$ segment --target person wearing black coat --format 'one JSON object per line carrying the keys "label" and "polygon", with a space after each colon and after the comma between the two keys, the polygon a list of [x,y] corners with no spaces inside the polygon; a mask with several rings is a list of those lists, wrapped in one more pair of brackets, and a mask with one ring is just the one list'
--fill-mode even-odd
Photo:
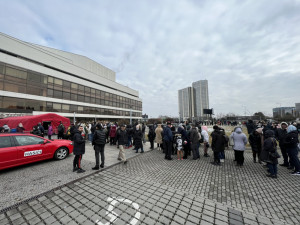
{"label": "person wearing black coat", "polygon": [[284,141],[284,144],[286,148],[290,159],[290,164],[292,168],[293,166],[295,170],[292,173],[292,175],[296,175],[300,176],[300,162],[298,156],[299,149],[298,148],[299,139],[298,138],[298,132],[296,127],[292,125],[289,125],[287,129],[287,134]]}
{"label": "person wearing black coat", "polygon": [[282,122],[281,124],[281,128],[278,128],[276,132],[276,139],[277,139],[279,143],[279,147],[280,147],[284,162],[283,164],[280,164],[280,166],[289,167],[289,158],[287,153],[286,146],[284,144],[285,138],[287,134],[287,130],[288,124],[286,122]]}
{"label": "person wearing black coat", "polygon": [[214,131],[212,132],[211,136],[212,138],[211,147],[214,153],[214,162],[211,162],[211,164],[219,166],[221,165],[220,162],[220,152],[221,152],[225,150],[225,144],[226,140],[223,133],[220,131],[219,127],[215,125],[216,126],[213,126]]}
{"label": "person wearing black coat", "polygon": [[135,152],[138,153],[138,149],[141,148],[141,153],[144,153],[143,147],[143,143],[142,141],[143,135],[142,131],[140,127],[140,125],[136,125],[136,129],[133,132],[133,136],[135,148],[133,149],[137,151]]}
{"label": "person wearing black coat", "polygon": [[[105,155],[104,157],[104,150],[106,142],[106,134],[101,125],[102,124],[97,124],[96,127],[96,129],[93,136],[92,145],[94,146],[96,163],[95,167],[91,168],[94,170],[99,170],[99,167],[104,168]],[[100,167],[99,164],[99,154],[101,154],[101,162]]]}
{"label": "person wearing black coat", "polygon": [[256,158],[258,158],[259,163],[261,163],[260,156],[262,148],[261,137],[261,136],[257,130],[254,130],[249,136],[249,142],[252,150],[253,156],[253,162],[256,163]]}
{"label": "person wearing black coat", "polygon": [[124,150],[124,146],[126,146],[128,142],[127,130],[126,132],[125,127],[125,125],[121,125],[121,128],[118,130],[117,135],[117,139],[119,147],[119,153],[118,160],[121,160],[125,165],[127,162]]}
{"label": "person wearing black coat", "polygon": [[272,156],[272,153],[277,153],[277,145],[276,140],[274,137],[275,135],[273,130],[267,130],[265,134],[265,138],[262,151],[261,154],[261,160],[267,163],[269,174],[267,174],[267,176],[273,178],[277,178],[277,170],[278,158]]}
{"label": "person wearing black coat", "polygon": [[83,126],[81,126],[75,131],[74,135],[73,140],[74,149],[73,147],[73,154],[75,155],[73,163],[73,172],[77,171],[77,173],[82,173],[86,171],[81,168],[81,164],[82,156],[85,152],[85,140],[82,135],[83,129],[84,129]]}
{"label": "person wearing black coat", "polygon": [[196,160],[200,158],[199,147],[198,149],[199,143],[199,134],[197,130],[195,125],[193,123],[192,128],[189,133],[189,139],[191,144],[191,148],[193,156],[193,160]]}
{"label": "person wearing black coat", "polygon": [[152,125],[150,125],[149,128],[148,137],[150,144],[150,149],[152,149],[153,151],[154,147],[154,140],[156,135]]}

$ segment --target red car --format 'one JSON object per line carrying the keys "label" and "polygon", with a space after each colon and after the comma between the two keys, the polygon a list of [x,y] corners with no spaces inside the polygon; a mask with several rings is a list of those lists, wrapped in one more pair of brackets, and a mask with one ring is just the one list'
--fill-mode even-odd
{"label": "red car", "polygon": [[37,136],[29,134],[11,133],[2,133],[0,136],[0,170],[7,168],[21,165],[52,158],[59,160],[65,159],[68,155],[73,152],[73,146],[71,141],[67,140],[50,140]]}

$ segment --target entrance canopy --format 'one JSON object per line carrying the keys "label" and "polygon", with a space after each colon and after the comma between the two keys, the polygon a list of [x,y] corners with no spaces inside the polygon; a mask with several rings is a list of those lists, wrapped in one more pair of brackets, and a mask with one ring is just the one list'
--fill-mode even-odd
{"label": "entrance canopy", "polygon": [[61,121],[64,126],[66,130],[69,125],[70,127],[70,121],[68,118],[58,115],[54,113],[48,113],[46,114],[37,115],[31,116],[9,117],[2,119],[0,119],[0,127],[1,127],[5,124],[7,124],[10,128],[11,129],[15,129],[20,124],[18,123],[22,123],[24,128],[25,128],[25,132],[28,132],[32,130],[33,126],[35,126],[39,123],[44,124],[42,123],[51,122],[54,131],[57,133],[57,128]]}

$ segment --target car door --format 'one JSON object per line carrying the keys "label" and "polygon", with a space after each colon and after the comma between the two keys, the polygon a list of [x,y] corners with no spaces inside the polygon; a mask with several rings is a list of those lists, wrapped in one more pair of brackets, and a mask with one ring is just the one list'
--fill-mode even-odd
{"label": "car door", "polygon": [[18,164],[20,160],[18,157],[18,151],[16,147],[14,145],[10,136],[0,136],[0,169],[2,169],[10,167]]}
{"label": "car door", "polygon": [[18,149],[18,153],[20,158],[23,163],[28,163],[41,160],[48,158],[49,153],[49,149],[47,144],[43,144],[45,139],[34,136],[21,135],[19,136],[14,136],[18,146],[16,148]]}

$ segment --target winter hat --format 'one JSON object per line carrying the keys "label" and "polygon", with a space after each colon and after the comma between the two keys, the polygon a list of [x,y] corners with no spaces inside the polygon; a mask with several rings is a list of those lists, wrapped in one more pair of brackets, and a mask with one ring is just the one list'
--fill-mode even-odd
{"label": "winter hat", "polygon": [[280,125],[286,124],[284,125],[288,126],[289,125],[285,122],[281,122]]}
{"label": "winter hat", "polygon": [[297,130],[297,128],[295,126],[291,125],[289,125],[287,129],[287,133],[289,133],[293,131]]}

